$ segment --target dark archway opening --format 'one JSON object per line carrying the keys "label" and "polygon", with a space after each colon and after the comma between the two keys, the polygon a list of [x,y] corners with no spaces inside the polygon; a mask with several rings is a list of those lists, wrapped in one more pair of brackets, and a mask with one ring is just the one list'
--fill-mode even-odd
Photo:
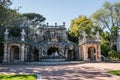
{"label": "dark archway opening", "polygon": [[33,61],[39,61],[39,52],[36,48],[33,53]]}
{"label": "dark archway opening", "polygon": [[54,47],[52,47],[48,49],[47,54],[48,55],[50,56],[51,55],[55,53],[56,51],[58,54],[58,48]]}
{"label": "dark archway opening", "polygon": [[67,60],[72,60],[73,58],[73,54],[72,53],[73,51],[72,50],[68,50],[68,56]]}
{"label": "dark archway opening", "polygon": [[94,47],[89,47],[88,50],[88,60],[96,60],[96,55],[95,54],[96,52]]}
{"label": "dark archway opening", "polygon": [[17,46],[12,46],[11,49],[11,58],[13,54],[13,59],[14,61],[18,61],[20,58],[19,47]]}

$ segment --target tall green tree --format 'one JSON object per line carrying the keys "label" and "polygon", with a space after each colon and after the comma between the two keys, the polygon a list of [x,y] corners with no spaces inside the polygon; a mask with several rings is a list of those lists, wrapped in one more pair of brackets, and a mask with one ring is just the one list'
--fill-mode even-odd
{"label": "tall green tree", "polygon": [[0,0],[0,5],[6,8],[7,8],[12,4],[11,0]]}
{"label": "tall green tree", "polygon": [[8,19],[9,14],[10,16],[9,11],[9,6],[13,3],[9,0],[0,0],[0,26],[4,25],[7,20],[8,22],[9,17]]}
{"label": "tall green tree", "polygon": [[43,22],[47,19],[45,17],[37,13],[25,13],[21,15],[24,17],[26,17],[30,22],[31,20],[31,26],[32,24],[34,28],[35,27],[39,24],[42,23],[45,23]]}
{"label": "tall green tree", "polygon": [[0,0],[0,63],[2,61],[3,51],[3,35],[4,27],[3,26],[8,22],[5,22],[9,19],[6,17],[10,14],[8,14],[9,6],[12,4],[10,0]]}
{"label": "tall green tree", "polygon": [[87,16],[79,16],[79,17],[72,20],[70,24],[70,29],[69,34],[76,39],[78,39],[78,36],[81,36],[81,34],[83,31],[87,32],[88,36],[91,37],[93,36],[91,35],[93,31],[94,28],[94,30],[97,28],[94,27],[91,19],[86,17]]}
{"label": "tall green tree", "polygon": [[110,39],[111,37],[110,41],[110,45],[108,46],[112,47],[113,46],[115,41],[116,41],[118,34],[119,29],[120,31],[120,2],[114,3],[112,4],[108,2],[105,2],[102,8],[96,11],[92,16],[92,17],[94,21],[95,23],[96,21],[96,24],[100,26],[103,31],[103,32],[107,30],[110,34]]}
{"label": "tall green tree", "polygon": [[70,26],[70,34],[76,37],[78,37],[80,32],[84,30],[84,31],[89,32],[90,32],[91,28],[91,20],[89,19],[85,16],[79,16],[79,17],[72,20]]}

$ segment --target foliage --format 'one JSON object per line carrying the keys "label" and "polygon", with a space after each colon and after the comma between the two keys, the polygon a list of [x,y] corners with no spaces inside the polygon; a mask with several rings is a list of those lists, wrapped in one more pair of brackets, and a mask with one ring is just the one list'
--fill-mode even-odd
{"label": "foliage", "polygon": [[73,37],[78,37],[80,33],[80,32],[85,31],[89,34],[91,30],[92,25],[91,27],[92,23],[90,19],[89,19],[85,16],[79,16],[79,17],[72,20],[70,26],[70,35],[75,36]]}
{"label": "foliage", "polygon": [[24,74],[20,75],[22,74],[16,75],[11,74],[13,75],[8,74],[10,75],[6,74],[5,76],[5,74],[1,74],[0,76],[0,80],[36,80],[37,76],[35,75],[29,75],[31,74],[27,75],[22,75]]}
{"label": "foliage", "polygon": [[69,40],[75,43],[78,43],[78,38],[70,35],[69,32],[70,31],[67,31],[68,39]]}
{"label": "foliage", "polygon": [[27,18],[27,19],[31,21],[31,25],[33,25],[35,27],[39,24],[44,22],[46,19],[46,18],[39,14],[35,13],[25,13],[23,14],[22,15],[22,16]]}
{"label": "foliage", "polygon": [[109,32],[111,40],[110,38],[110,47],[112,47],[114,42],[114,40],[115,42],[118,36],[118,32],[120,28],[120,3],[119,2],[117,3],[112,4],[108,2],[105,2],[102,8],[96,11],[92,16],[93,19],[96,24],[100,26],[103,31],[103,32],[107,30]]}
{"label": "foliage", "polygon": [[109,58],[112,60],[119,60],[120,56],[120,54],[117,52],[113,50],[112,50],[108,52]]}
{"label": "foliage", "polygon": [[107,44],[101,44],[101,54],[106,57],[108,57],[108,53],[111,49],[110,48]]}
{"label": "foliage", "polygon": [[96,32],[99,31],[101,35],[101,29],[96,25],[95,25],[91,19],[86,17],[87,16],[79,16],[79,17],[72,20],[70,25],[69,36],[70,40],[74,41],[75,43],[75,40],[77,44],[78,42],[78,38],[79,36],[82,37],[82,33],[84,30],[87,34],[87,37],[92,38],[90,37],[95,37]]}
{"label": "foliage", "polygon": [[108,53],[111,49],[109,46],[110,39],[110,35],[109,32],[106,31],[102,33],[101,36],[101,54],[106,57],[108,57]]}
{"label": "foliage", "polygon": [[108,73],[120,76],[120,70],[111,70],[106,73]]}
{"label": "foliage", "polygon": [[7,8],[12,4],[11,0],[0,0],[0,5]]}

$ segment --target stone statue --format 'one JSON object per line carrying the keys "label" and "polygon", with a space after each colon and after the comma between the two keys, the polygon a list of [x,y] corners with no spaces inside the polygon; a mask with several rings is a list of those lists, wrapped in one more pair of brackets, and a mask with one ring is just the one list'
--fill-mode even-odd
{"label": "stone statue", "polygon": [[85,31],[84,30],[82,34],[83,38],[83,42],[87,41],[86,37],[87,35]]}
{"label": "stone statue", "polygon": [[58,56],[57,50],[54,54],[56,55],[54,56]]}
{"label": "stone statue", "polygon": [[99,30],[98,32],[97,30],[96,36],[97,40],[100,40]]}
{"label": "stone statue", "polygon": [[26,34],[24,29],[22,29],[21,36],[21,41],[25,41],[25,34]]}
{"label": "stone statue", "polygon": [[6,29],[4,33],[5,37],[5,39],[8,39],[8,35],[9,35],[8,29]]}

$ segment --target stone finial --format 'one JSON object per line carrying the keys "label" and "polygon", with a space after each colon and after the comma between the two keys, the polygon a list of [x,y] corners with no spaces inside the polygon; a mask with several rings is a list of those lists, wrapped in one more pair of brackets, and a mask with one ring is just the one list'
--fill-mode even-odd
{"label": "stone finial", "polygon": [[55,23],[55,26],[57,26],[57,23]]}
{"label": "stone finial", "polygon": [[86,37],[87,35],[85,31],[84,30],[82,34],[83,38],[83,42],[85,42],[87,40]]}
{"label": "stone finial", "polygon": [[9,32],[7,28],[4,33],[5,37],[5,39],[8,39]]}
{"label": "stone finial", "polygon": [[24,29],[22,29],[21,36],[21,41],[25,41],[25,34],[26,34]]}
{"label": "stone finial", "polygon": [[47,23],[47,27],[49,25],[48,21]]}
{"label": "stone finial", "polygon": [[96,37],[99,42],[100,38],[99,31],[97,31],[96,36]]}
{"label": "stone finial", "polygon": [[63,22],[64,27],[65,26],[65,22]]}

